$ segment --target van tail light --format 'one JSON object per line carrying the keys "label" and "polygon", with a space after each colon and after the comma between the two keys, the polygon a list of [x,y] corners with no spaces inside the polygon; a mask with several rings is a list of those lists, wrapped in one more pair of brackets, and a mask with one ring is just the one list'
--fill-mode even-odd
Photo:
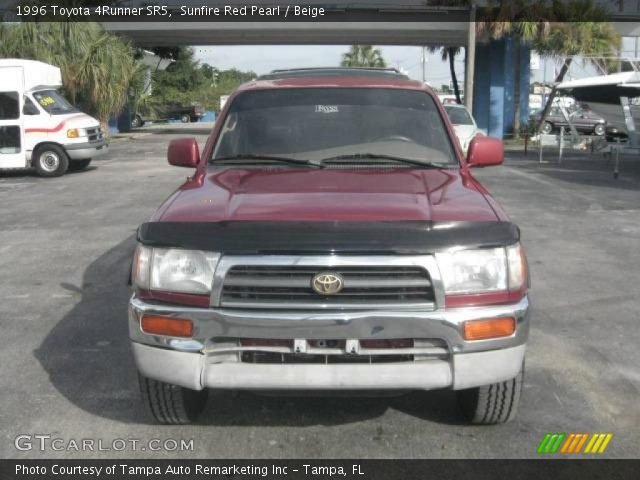
{"label": "van tail light", "polygon": [[193,337],[193,324],[191,320],[153,315],[143,315],[141,322],[141,328],[145,333],[168,336],[181,337]]}

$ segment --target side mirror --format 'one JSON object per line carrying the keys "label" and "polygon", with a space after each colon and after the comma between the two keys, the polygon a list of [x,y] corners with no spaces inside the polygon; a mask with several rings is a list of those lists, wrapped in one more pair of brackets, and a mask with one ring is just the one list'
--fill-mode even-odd
{"label": "side mirror", "polygon": [[503,164],[504,159],[504,149],[502,141],[494,138],[483,136],[476,136],[471,142],[468,149],[467,162],[470,167],[483,167]]}
{"label": "side mirror", "polygon": [[200,159],[198,143],[194,138],[182,138],[180,139],[172,140],[169,145],[167,155],[169,164],[176,166],[194,168],[198,166]]}

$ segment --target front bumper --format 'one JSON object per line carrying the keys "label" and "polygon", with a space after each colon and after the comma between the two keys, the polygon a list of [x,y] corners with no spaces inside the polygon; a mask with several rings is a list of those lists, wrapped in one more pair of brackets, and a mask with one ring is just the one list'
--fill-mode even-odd
{"label": "front bumper", "polygon": [[94,158],[105,154],[108,150],[108,144],[106,140],[102,139],[97,141],[65,145],[65,149],[70,159],[75,160],[80,160]]}
{"label": "front bumper", "polygon": [[[445,388],[462,389],[504,381],[515,377],[521,368],[529,329],[529,304],[527,296],[515,304],[427,311],[346,311],[326,312],[241,310],[237,309],[180,307],[148,303],[132,297],[129,310],[129,326],[135,360],[141,374],[157,380],[197,390],[206,388],[255,389],[323,389],[327,390],[386,389],[430,389]],[[240,354],[247,351],[267,351],[284,353],[281,347],[242,347],[232,341],[239,338],[294,339],[294,346],[290,353],[320,353],[311,347],[310,340],[337,339],[345,340],[345,349],[335,354],[354,355],[415,354],[412,361],[358,364],[344,363],[306,364],[293,363],[269,364],[242,363]],[[467,342],[462,335],[463,323],[470,320],[494,318],[512,315],[516,320],[516,332],[508,337]],[[145,334],[140,327],[140,318],[145,313],[193,320],[195,337],[188,339]],[[358,341],[364,339],[396,339],[400,338],[433,339],[444,346],[403,351],[397,350],[372,351],[361,348]]]}

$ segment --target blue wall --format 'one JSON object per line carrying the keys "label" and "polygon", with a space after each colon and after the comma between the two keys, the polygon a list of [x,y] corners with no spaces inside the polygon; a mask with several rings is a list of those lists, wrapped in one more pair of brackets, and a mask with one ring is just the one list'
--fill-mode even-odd
{"label": "blue wall", "polygon": [[513,133],[514,95],[514,86],[516,81],[520,81],[520,115],[521,123],[526,123],[529,115],[528,105],[530,74],[530,49],[525,45],[521,45],[520,70],[520,78],[516,80],[514,66],[515,56],[514,52],[515,46],[511,37],[502,40],[476,46],[473,104],[473,113],[479,127],[486,130],[490,136],[500,138],[510,137]]}

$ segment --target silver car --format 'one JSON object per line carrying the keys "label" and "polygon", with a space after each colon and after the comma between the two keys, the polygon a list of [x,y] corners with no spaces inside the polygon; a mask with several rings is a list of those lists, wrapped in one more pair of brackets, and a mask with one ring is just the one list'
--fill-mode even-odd
{"label": "silver car", "polygon": [[466,155],[471,140],[479,133],[486,135],[486,132],[478,128],[477,124],[472,116],[465,106],[458,104],[446,104],[444,107],[454,128],[455,132],[463,151]]}

